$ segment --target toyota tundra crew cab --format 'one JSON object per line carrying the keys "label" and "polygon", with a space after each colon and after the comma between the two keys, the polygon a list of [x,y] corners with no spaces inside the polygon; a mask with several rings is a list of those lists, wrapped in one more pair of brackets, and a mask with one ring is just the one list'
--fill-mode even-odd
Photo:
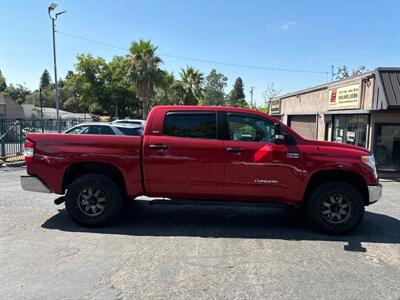
{"label": "toyota tundra crew cab", "polygon": [[133,199],[141,195],[152,197],[163,197],[177,201],[191,201],[195,203],[202,203],[283,205],[289,207],[303,207],[309,221],[314,226],[331,233],[345,233],[355,228],[362,221],[365,206],[375,202],[381,197],[382,187],[379,183],[373,155],[367,149],[351,145],[305,139],[275,118],[260,112],[242,108],[195,106],[156,106],[150,112],[142,136],[75,135],[59,134],[28,134],[25,144],[25,157],[28,176],[21,176],[21,183],[24,190],[65,195],[54,201],[59,204],[65,201],[66,210],[73,220],[84,226],[99,226],[116,219],[126,199]]}

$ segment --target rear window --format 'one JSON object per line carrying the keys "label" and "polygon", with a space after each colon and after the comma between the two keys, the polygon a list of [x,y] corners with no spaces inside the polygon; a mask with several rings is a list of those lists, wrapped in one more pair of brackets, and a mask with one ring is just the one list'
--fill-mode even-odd
{"label": "rear window", "polygon": [[140,128],[121,127],[117,127],[123,134],[133,136],[138,136],[142,135],[142,129]]}
{"label": "rear window", "polygon": [[206,113],[167,113],[164,123],[164,135],[182,137],[192,138],[209,139],[216,139],[216,113],[214,112]]}

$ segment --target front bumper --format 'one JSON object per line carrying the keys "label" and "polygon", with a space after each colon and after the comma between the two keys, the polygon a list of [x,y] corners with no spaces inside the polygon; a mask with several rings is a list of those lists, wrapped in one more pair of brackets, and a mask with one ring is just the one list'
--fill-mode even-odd
{"label": "front bumper", "polygon": [[370,185],[368,186],[369,198],[369,204],[375,203],[376,202],[381,198],[382,194],[382,185],[380,184],[378,185]]}
{"label": "front bumper", "polygon": [[46,193],[51,193],[51,191],[38,177],[34,176],[29,176],[25,175],[20,177],[21,185],[24,190],[28,191]]}

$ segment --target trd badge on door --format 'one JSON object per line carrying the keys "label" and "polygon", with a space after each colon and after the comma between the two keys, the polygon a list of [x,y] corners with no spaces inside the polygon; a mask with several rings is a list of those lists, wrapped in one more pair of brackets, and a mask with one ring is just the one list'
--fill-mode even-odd
{"label": "trd badge on door", "polygon": [[278,180],[270,179],[255,179],[254,182],[260,184],[277,184],[278,182]]}

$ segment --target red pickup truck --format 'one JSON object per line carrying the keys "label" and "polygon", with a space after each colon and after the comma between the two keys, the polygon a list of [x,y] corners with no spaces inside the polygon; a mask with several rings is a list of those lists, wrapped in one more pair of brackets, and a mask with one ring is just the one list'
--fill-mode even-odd
{"label": "red pickup truck", "polygon": [[373,155],[364,148],[350,145],[304,139],[278,120],[261,112],[240,108],[196,106],[157,106],[151,110],[146,123],[143,136],[70,135],[66,134],[28,134],[25,144],[25,157],[28,176],[21,176],[21,183],[24,190],[66,195],[55,201],[58,205],[65,200],[66,210],[75,221],[85,226],[98,226],[116,219],[125,199],[132,199],[141,195],[152,197],[164,197],[178,201],[182,199],[196,203],[284,205],[290,207],[303,207],[311,224],[327,232],[342,233],[350,231],[360,223],[364,214],[364,207],[375,202],[381,197],[382,189],[377,176]]}

